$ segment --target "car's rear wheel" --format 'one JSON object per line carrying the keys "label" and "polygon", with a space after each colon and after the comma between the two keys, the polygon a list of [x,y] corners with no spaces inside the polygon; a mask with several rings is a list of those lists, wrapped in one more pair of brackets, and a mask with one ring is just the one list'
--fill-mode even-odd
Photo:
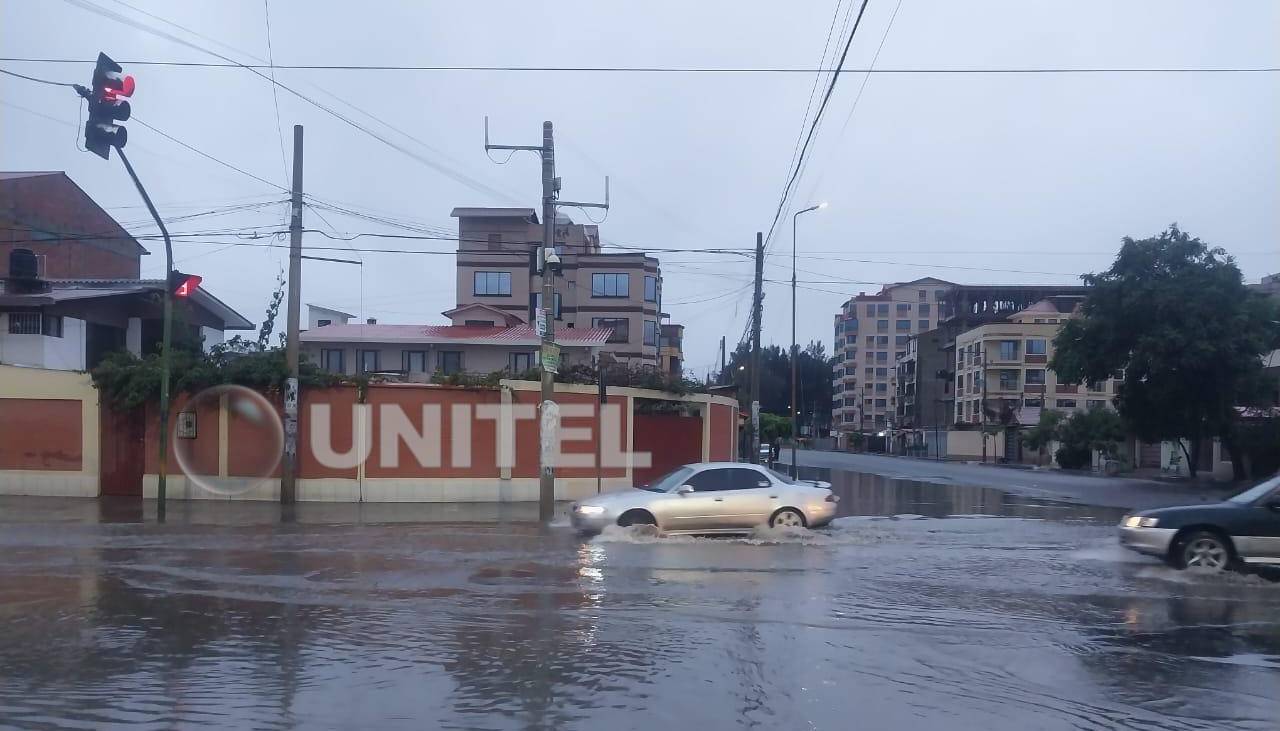
{"label": "car's rear wheel", "polygon": [[1178,544],[1177,557],[1179,566],[1185,569],[1218,572],[1230,568],[1232,560],[1231,547],[1221,535],[1210,531],[1198,531],[1186,537]]}
{"label": "car's rear wheel", "polygon": [[798,528],[802,528],[806,527],[806,521],[803,515],[798,510],[791,508],[782,508],[773,514],[769,523],[770,527]]}

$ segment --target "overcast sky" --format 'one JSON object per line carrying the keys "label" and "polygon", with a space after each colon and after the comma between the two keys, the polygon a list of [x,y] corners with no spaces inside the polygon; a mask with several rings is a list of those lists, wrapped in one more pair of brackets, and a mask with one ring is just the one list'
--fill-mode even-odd
{"label": "overcast sky", "polygon": [[[800,218],[799,340],[822,339],[831,348],[831,316],[849,295],[928,275],[963,283],[1076,283],[1079,273],[1107,268],[1122,236],[1151,236],[1172,222],[1235,255],[1250,282],[1280,268],[1280,73],[1222,74],[874,74],[850,116],[865,74],[841,75],[793,198],[794,208],[829,200],[829,208]],[[290,146],[292,124],[306,126],[306,192],[358,211],[457,231],[449,210],[458,205],[539,205],[539,162],[528,152],[496,165],[482,151],[484,115],[497,143],[538,144],[543,120],[554,121],[564,199],[597,200],[610,174],[613,206],[601,228],[607,242],[664,249],[750,248],[773,218],[815,79],[809,74],[650,74],[281,70],[276,78],[431,163],[396,150],[286,92],[279,90],[279,132],[271,84],[247,70],[135,65],[134,115],[173,136],[283,188],[289,185],[280,145]],[[270,0],[271,48],[276,64],[816,67],[835,12],[838,32],[849,2],[444,3]],[[1280,67],[1280,2],[1086,2],[871,0],[845,66],[866,69],[883,41],[876,68]],[[90,5],[249,64],[269,56],[263,0],[154,1],[150,0],[0,1],[0,56],[84,59],[86,64],[0,62],[0,68],[54,80],[87,83],[99,49],[119,60],[219,61],[206,53],[89,11]],[[0,76],[0,170],[63,170],[135,234],[155,233],[121,165],[77,150],[79,100],[71,90]],[[365,264],[304,263],[303,302],[331,305],[385,322],[436,323],[455,301],[453,256],[328,252]],[[666,309],[685,326],[687,363],[699,377],[714,363],[721,334],[738,343],[747,321],[752,264],[742,256],[662,252]],[[127,150],[166,218],[286,197],[276,189],[209,161],[132,122]],[[287,252],[211,235],[175,245],[177,268],[204,275],[205,287],[257,323]],[[789,343],[790,215],[774,237],[766,271],[765,343]],[[171,231],[276,231],[287,218],[284,204],[172,222]],[[394,232],[392,228],[334,211],[307,212],[307,227],[344,232]],[[451,242],[361,238],[349,244],[308,234],[306,245],[451,251]],[[163,244],[145,240],[144,277],[163,273]]]}

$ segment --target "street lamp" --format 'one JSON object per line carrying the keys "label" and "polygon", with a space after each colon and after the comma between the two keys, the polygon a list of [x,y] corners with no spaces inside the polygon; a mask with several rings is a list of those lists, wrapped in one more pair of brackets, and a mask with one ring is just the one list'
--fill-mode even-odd
{"label": "street lamp", "polygon": [[797,220],[799,215],[824,208],[828,205],[825,201],[796,212],[793,216],[793,255],[792,260],[793,268],[791,284],[792,315],[791,362],[792,445],[791,454],[791,476],[794,480],[798,475],[797,452],[798,429],[797,374],[798,347],[796,340],[796,296],[797,288],[796,265],[797,235]]}

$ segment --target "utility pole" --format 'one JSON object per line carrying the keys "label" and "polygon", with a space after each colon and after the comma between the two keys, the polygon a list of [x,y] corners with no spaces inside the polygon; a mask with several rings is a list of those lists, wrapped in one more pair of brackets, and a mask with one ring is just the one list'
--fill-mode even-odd
{"label": "utility pole", "polygon": [[[555,252],[555,220],[560,180],[555,175],[554,138],[552,121],[544,121],[542,142],[540,146],[496,145],[489,143],[487,116],[485,122],[485,150],[533,151],[540,154],[542,165],[543,236],[540,259],[542,282],[541,312],[546,314],[538,319],[546,324],[541,340],[541,383],[539,519],[548,523],[554,517],[555,455],[559,417],[554,392],[554,376],[558,367],[559,356],[554,334],[554,268],[560,261]],[[562,205],[584,208],[609,208],[609,186],[607,175],[605,181],[605,203],[566,202]]]}
{"label": "utility pole", "polygon": [[286,360],[289,373],[284,394],[284,452],[282,465],[280,499],[282,505],[292,505],[296,499],[299,380],[300,371],[299,364],[300,298],[303,193],[303,125],[294,125],[289,264],[287,315]]}
{"label": "utility pole", "polygon": [[981,353],[982,356],[980,374],[981,379],[980,416],[979,420],[982,440],[982,462],[987,463],[987,441],[986,418],[987,384],[987,353],[985,341],[980,341]]}
{"label": "utility pole", "polygon": [[759,463],[760,427],[760,344],[762,309],[762,286],[764,255],[763,232],[757,232],[756,243],[755,272],[752,318],[752,343],[750,375],[751,417],[751,463]]}
{"label": "utility pole", "polygon": [[720,339],[719,353],[720,355],[720,369],[716,379],[716,384],[724,384],[726,363],[726,338],[723,334]]}

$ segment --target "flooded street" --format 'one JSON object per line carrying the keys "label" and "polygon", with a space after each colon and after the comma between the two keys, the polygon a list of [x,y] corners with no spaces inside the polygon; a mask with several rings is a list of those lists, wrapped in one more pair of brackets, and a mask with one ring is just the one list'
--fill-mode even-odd
{"label": "flooded street", "polygon": [[830,529],[796,533],[762,531],[746,539],[656,538],[619,530],[585,540],[564,527],[542,528],[530,519],[537,506],[302,505],[283,523],[278,505],[174,502],[163,526],[129,503],[7,498],[0,501],[0,721],[4,728],[100,728],[801,729],[1276,729],[1280,723],[1280,584],[1257,576],[1204,577],[1179,573],[1119,548],[1113,528],[1123,510],[1038,501],[994,491],[828,472],[845,514]]}

